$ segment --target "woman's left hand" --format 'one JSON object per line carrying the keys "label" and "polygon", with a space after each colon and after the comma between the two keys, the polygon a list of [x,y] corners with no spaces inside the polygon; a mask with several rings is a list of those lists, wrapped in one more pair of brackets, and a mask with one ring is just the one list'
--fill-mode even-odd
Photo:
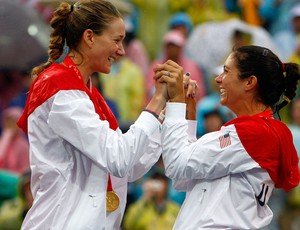
{"label": "woman's left hand", "polygon": [[196,120],[196,113],[197,99],[198,89],[197,82],[189,77],[191,75],[186,73],[184,76],[184,86],[186,98],[187,109],[187,113],[186,118],[189,120]]}

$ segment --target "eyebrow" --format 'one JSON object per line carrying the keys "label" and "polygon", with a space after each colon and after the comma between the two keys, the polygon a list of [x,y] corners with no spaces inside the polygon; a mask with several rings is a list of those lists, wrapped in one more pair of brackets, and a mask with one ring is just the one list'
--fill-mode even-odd
{"label": "eyebrow", "polygon": [[119,40],[124,40],[125,36],[123,35],[118,35],[113,38]]}

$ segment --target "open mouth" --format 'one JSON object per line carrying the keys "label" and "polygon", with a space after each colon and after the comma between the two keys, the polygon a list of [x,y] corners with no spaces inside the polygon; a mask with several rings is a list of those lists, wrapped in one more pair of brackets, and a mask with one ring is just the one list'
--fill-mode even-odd
{"label": "open mouth", "polygon": [[108,59],[111,64],[113,64],[113,63],[115,60],[115,58],[111,57],[108,58]]}

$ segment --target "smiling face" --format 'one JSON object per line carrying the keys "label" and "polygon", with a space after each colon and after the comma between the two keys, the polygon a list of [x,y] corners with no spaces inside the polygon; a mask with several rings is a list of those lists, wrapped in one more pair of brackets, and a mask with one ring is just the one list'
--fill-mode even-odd
{"label": "smiling face", "polygon": [[112,63],[116,60],[125,55],[123,44],[123,40],[125,37],[125,26],[123,21],[121,18],[117,18],[113,21],[112,21],[108,28],[100,35],[93,34],[93,44],[91,48],[91,55],[89,59],[91,66],[92,70],[95,72],[109,73]]}
{"label": "smiling face", "polygon": [[226,61],[225,60],[224,71],[220,75],[215,78],[215,80],[219,88],[220,92],[220,103],[225,106],[226,106],[230,109],[235,113],[238,114],[238,111],[242,108],[243,100],[245,95],[244,84],[246,80],[247,79],[240,79],[239,76],[239,72],[237,68],[233,54],[230,54]]}

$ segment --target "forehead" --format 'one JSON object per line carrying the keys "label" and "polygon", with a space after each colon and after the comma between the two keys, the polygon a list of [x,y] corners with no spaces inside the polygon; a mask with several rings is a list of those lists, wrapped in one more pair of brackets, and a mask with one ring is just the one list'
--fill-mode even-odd
{"label": "forehead", "polygon": [[231,67],[235,66],[235,60],[234,55],[232,52],[227,58],[225,62],[225,66],[231,66]]}
{"label": "forehead", "polygon": [[106,34],[107,34],[112,37],[117,37],[124,38],[125,36],[125,26],[124,22],[122,18],[116,18],[111,21],[111,22],[103,33]]}

